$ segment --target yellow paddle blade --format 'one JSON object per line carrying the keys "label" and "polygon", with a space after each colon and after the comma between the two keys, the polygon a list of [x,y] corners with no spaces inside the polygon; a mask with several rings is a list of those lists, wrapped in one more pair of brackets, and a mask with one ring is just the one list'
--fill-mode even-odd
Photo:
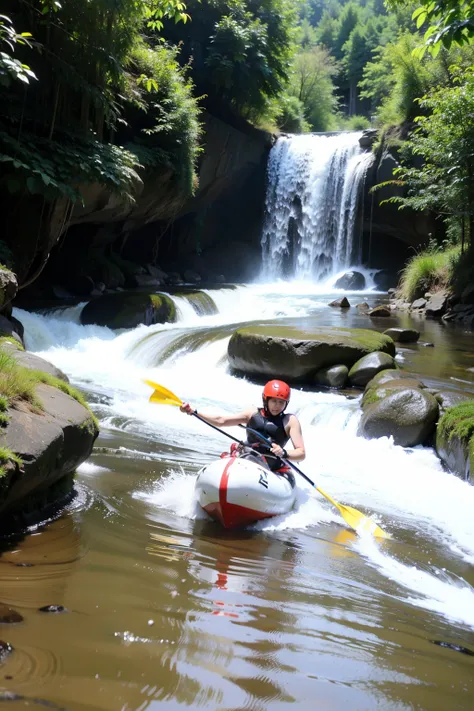
{"label": "yellow paddle blade", "polygon": [[154,389],[154,391],[150,397],[149,402],[161,404],[165,404],[169,405],[180,406],[183,404],[182,400],[178,398],[175,394],[166,388],[152,381],[146,379],[142,381]]}
{"label": "yellow paddle blade", "polygon": [[340,512],[346,523],[358,533],[369,533],[376,537],[390,539],[392,537],[382,529],[369,517],[354,508],[340,504],[336,501],[319,487],[315,487],[317,491],[333,504]]}

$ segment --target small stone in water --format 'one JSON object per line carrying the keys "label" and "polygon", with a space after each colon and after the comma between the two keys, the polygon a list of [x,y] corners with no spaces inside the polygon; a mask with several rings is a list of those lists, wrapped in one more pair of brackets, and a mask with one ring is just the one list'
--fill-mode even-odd
{"label": "small stone in water", "polygon": [[23,621],[23,616],[11,607],[4,605],[0,605],[0,624],[13,624],[18,623]]}
{"label": "small stone in water", "polygon": [[48,605],[40,608],[39,609],[40,612],[53,613],[60,613],[65,612],[67,611],[65,607],[61,605]]}
{"label": "small stone in water", "polygon": [[148,625],[150,626],[154,625],[154,620],[150,619],[149,621],[148,619]]}

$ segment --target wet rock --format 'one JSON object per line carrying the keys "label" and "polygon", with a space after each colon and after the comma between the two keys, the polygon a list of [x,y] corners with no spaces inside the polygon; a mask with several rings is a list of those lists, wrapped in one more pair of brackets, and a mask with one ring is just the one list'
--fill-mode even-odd
{"label": "wet rock", "polygon": [[392,339],[377,332],[365,329],[335,328],[323,328],[309,332],[305,330],[303,319],[301,328],[294,326],[261,325],[238,329],[231,337],[228,347],[228,356],[231,367],[235,370],[246,374],[268,377],[279,377],[295,382],[304,382],[313,383],[315,374],[323,368],[338,365],[350,367],[363,356],[378,350],[395,356],[395,346]]}
{"label": "wet rock", "polygon": [[418,389],[422,387],[421,382],[414,379],[401,379],[397,380],[391,380],[379,385],[369,387],[368,385],[366,388],[362,400],[361,406],[364,411],[370,405],[381,400],[389,395],[393,392],[409,388],[414,388]]}
{"label": "wet rock", "polygon": [[338,389],[344,387],[347,381],[348,373],[349,372],[347,366],[343,365],[337,365],[321,369],[315,373],[315,383],[328,387]]}
{"label": "wet rock", "polygon": [[23,347],[23,342],[22,338],[18,333],[15,325],[11,319],[4,316],[0,314],[0,337],[7,337],[12,340],[15,341]]}
{"label": "wet rock", "polygon": [[4,350],[17,361],[18,364],[24,367],[40,371],[54,376],[69,384],[69,380],[65,373],[48,361],[27,351],[19,350],[7,343],[2,343],[2,349]]}
{"label": "wet rock", "polygon": [[350,304],[347,298],[346,297],[342,297],[342,298],[334,300],[328,304],[330,307],[341,308],[350,308]]}
{"label": "wet rock", "polygon": [[384,334],[392,338],[395,342],[406,343],[410,343],[417,342],[420,336],[420,332],[414,329],[396,328],[390,328],[386,330],[385,329]]}
{"label": "wet rock", "polygon": [[442,461],[450,471],[462,479],[474,483],[474,400],[470,399],[460,403],[446,410],[439,422],[437,427],[435,447],[438,455]]}
{"label": "wet rock", "polygon": [[388,317],[391,316],[391,309],[388,307],[383,305],[379,305],[374,308],[370,311],[369,312],[369,316],[372,318],[384,317]]}
{"label": "wet rock", "polygon": [[392,436],[396,445],[410,447],[427,442],[433,434],[439,411],[438,403],[432,395],[416,388],[408,388],[393,392],[382,399],[368,406],[365,410],[359,425],[359,434],[369,439],[387,436]]}
{"label": "wet rock", "polygon": [[374,129],[370,128],[371,129],[364,129],[362,135],[359,139],[359,145],[363,148],[371,148],[378,137],[378,129]]}
{"label": "wet rock", "polygon": [[363,290],[366,286],[366,281],[364,276],[361,272],[354,271],[347,272],[334,283],[334,288],[341,289],[349,291],[354,291]]}
{"label": "wet rock", "polygon": [[398,279],[396,273],[391,273],[387,270],[381,270],[375,274],[373,278],[374,284],[376,289],[382,291],[395,291],[392,285],[397,283]]}
{"label": "wet rock", "polygon": [[196,272],[192,270],[186,270],[183,275],[185,281],[189,283],[199,283],[201,280],[201,276]]}
{"label": "wet rock", "polygon": [[434,343],[430,342],[422,342],[418,345],[420,345],[424,347],[434,347]]}
{"label": "wet rock", "polygon": [[366,302],[361,302],[363,303],[356,304],[356,306],[355,308],[362,312],[364,311],[368,311],[370,307],[369,308],[369,304]]}
{"label": "wet rock", "polygon": [[23,621],[23,616],[18,612],[12,608],[6,605],[0,604],[0,624],[15,624],[19,623]]}
{"label": "wet rock", "polygon": [[139,287],[149,287],[156,288],[160,287],[163,283],[161,279],[157,278],[157,277],[146,274],[135,274],[133,278],[136,286]]}
{"label": "wet rock", "polygon": [[142,292],[120,292],[122,293],[106,294],[88,303],[81,312],[81,323],[85,325],[95,324],[113,329],[126,328],[134,328],[140,324],[150,325],[158,323],[174,322],[176,318],[176,306],[170,297],[164,294],[149,294]]}
{"label": "wet rock", "polygon": [[13,652],[13,648],[11,644],[2,640],[0,640],[0,663],[4,663],[8,656]]}
{"label": "wet rock", "polygon": [[438,402],[440,406],[440,411],[442,415],[448,409],[468,400],[472,399],[472,396],[458,390],[444,390],[440,391],[438,390],[433,393]]}
{"label": "wet rock", "polygon": [[[472,284],[464,289],[460,297],[461,301],[465,304],[469,304],[474,305],[474,285]],[[454,297],[450,296],[448,302],[451,309],[455,305],[453,302],[453,298]]]}
{"label": "wet rock", "polygon": [[73,300],[74,298],[73,294],[62,286],[60,285],[52,285],[51,290],[54,297],[60,300]]}
{"label": "wet rock", "polygon": [[68,277],[67,286],[69,291],[73,294],[79,296],[89,296],[93,290],[95,286],[94,281],[90,276],[84,275],[76,275],[78,274]]}
{"label": "wet rock", "polygon": [[38,611],[44,613],[53,613],[57,614],[60,613],[67,612],[67,610],[64,606],[60,605],[47,605],[47,606],[40,607]]}
{"label": "wet rock", "polygon": [[389,288],[387,292],[389,297],[389,299],[395,299],[397,294],[397,289],[395,288]]}
{"label": "wet rock", "polygon": [[0,264],[0,308],[4,308],[8,304],[15,298],[18,290],[18,285],[17,278],[14,272]]}
{"label": "wet rock", "polygon": [[416,381],[416,387],[424,388],[425,386],[423,382],[406,371],[398,369],[393,370],[384,370],[376,374],[369,382],[366,387],[368,388],[383,385],[393,380],[397,381],[402,379],[405,380]]}
{"label": "wet rock", "polygon": [[426,318],[441,318],[446,311],[447,307],[447,296],[446,292],[441,291],[433,295],[427,303],[425,309],[425,314]]}
{"label": "wet rock", "polygon": [[362,387],[366,385],[376,374],[383,370],[396,368],[394,358],[386,353],[380,352],[374,352],[363,357],[353,365],[348,374],[348,378],[351,385]]}
{"label": "wet rock", "polygon": [[411,309],[416,310],[420,309],[424,309],[426,307],[427,301],[425,298],[419,298],[414,301],[413,301],[411,305]]}

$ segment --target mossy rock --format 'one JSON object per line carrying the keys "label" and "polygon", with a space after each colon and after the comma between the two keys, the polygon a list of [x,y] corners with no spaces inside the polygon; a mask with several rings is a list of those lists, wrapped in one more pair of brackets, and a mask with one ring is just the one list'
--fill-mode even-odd
{"label": "mossy rock", "polygon": [[448,409],[438,423],[436,435],[436,450],[443,463],[456,475],[472,483],[474,470],[474,400],[468,400]]}
{"label": "mossy rock", "polygon": [[218,309],[214,301],[210,295],[202,291],[198,291],[194,292],[176,292],[175,296],[181,297],[189,301],[196,313],[201,316],[210,315],[214,315],[218,313]]}
{"label": "mossy rock", "polygon": [[390,380],[382,384],[371,387],[367,387],[363,396],[361,406],[363,410],[372,403],[377,402],[388,396],[393,392],[409,388],[420,388],[420,383],[416,379],[408,379]]}
{"label": "mossy rock", "polygon": [[355,363],[350,370],[348,376],[350,384],[359,387],[364,387],[375,375],[384,370],[393,369],[397,368],[393,357],[386,353],[382,352],[374,352],[364,356]]}
{"label": "mossy rock", "polygon": [[289,381],[314,383],[315,374],[323,368],[339,365],[350,367],[364,355],[377,351],[395,355],[395,346],[393,340],[377,332],[365,329],[336,328],[322,328],[315,330],[306,330],[303,319],[301,326],[265,324],[239,329],[233,333],[228,346],[228,356],[231,367],[235,370],[250,376],[271,377],[280,377]]}
{"label": "mossy rock", "polygon": [[411,447],[428,442],[432,436],[439,413],[438,403],[433,396],[426,392],[417,388],[406,388],[394,391],[379,401],[371,404],[366,408],[359,424],[359,434],[369,439],[392,436],[395,444],[406,447]]}
{"label": "mossy rock", "polygon": [[81,312],[81,323],[85,325],[95,324],[113,329],[134,328],[140,324],[149,325],[172,322],[176,322],[176,307],[172,299],[165,294],[150,294],[138,292],[121,292],[112,294],[107,294],[90,301]]}

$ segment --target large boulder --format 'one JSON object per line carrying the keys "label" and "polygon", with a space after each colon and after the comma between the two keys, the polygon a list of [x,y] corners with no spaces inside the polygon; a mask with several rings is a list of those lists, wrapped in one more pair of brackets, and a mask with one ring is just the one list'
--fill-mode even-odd
{"label": "large boulder", "polygon": [[118,293],[106,294],[88,303],[81,312],[81,321],[83,325],[94,324],[108,327],[112,329],[129,328],[134,328],[140,324],[149,325],[176,321],[176,308],[174,302],[167,294],[152,294],[137,292],[120,292]]}
{"label": "large boulder", "polygon": [[391,355],[395,355],[395,346],[391,339],[377,332],[364,329],[322,328],[311,331],[304,330],[304,322],[301,327],[267,324],[238,329],[231,337],[228,347],[228,356],[231,367],[235,370],[252,376],[271,377],[279,377],[294,382],[314,382],[315,374],[322,368],[339,365],[350,367],[363,356],[374,351],[381,351]]}
{"label": "large boulder", "polygon": [[380,352],[374,352],[364,356],[355,363],[350,370],[348,376],[350,384],[359,387],[363,387],[378,373],[387,369],[396,369],[396,364],[393,357],[386,353]]}
{"label": "large boulder", "polygon": [[426,392],[417,388],[405,388],[388,393],[386,397],[371,404],[366,408],[359,424],[359,434],[369,439],[387,436],[392,436],[396,445],[410,447],[427,442],[433,433],[439,412],[438,404],[435,398]]}
{"label": "large boulder", "polygon": [[436,450],[440,458],[449,470],[461,478],[473,484],[474,468],[474,400],[469,400],[448,409],[439,421],[436,433]]}
{"label": "large boulder", "polygon": [[362,273],[355,271],[348,271],[335,282],[334,288],[346,290],[351,291],[363,290],[366,286],[366,281],[364,276]]}
{"label": "large boulder", "polygon": [[73,473],[78,466],[89,457],[98,431],[90,412],[82,405],[69,395],[54,387],[40,383],[36,388],[36,393],[43,407],[42,412],[34,411],[25,403],[16,403],[15,408],[9,410],[9,421],[5,428],[4,445],[23,460],[21,467],[17,465],[9,467],[2,478],[2,485],[0,493],[0,512],[11,512],[22,507],[22,503],[30,496],[51,488],[55,483],[67,475]]}

